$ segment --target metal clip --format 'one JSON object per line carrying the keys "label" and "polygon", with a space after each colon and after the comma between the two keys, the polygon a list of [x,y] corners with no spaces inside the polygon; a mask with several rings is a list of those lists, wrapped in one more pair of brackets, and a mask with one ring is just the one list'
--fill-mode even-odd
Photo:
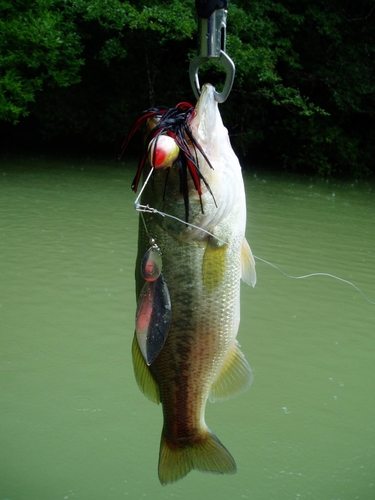
{"label": "metal clip", "polygon": [[201,88],[198,73],[199,67],[209,60],[216,59],[219,64],[226,70],[226,78],[222,92],[220,93],[215,90],[215,100],[220,103],[224,102],[227,98],[231,90],[233,84],[235,71],[235,66],[232,60],[225,52],[226,46],[226,24],[227,10],[223,9],[218,9],[213,12],[209,18],[199,18],[198,27],[199,32],[200,50],[199,56],[193,59],[189,68],[189,73],[191,85],[196,98],[199,99]]}

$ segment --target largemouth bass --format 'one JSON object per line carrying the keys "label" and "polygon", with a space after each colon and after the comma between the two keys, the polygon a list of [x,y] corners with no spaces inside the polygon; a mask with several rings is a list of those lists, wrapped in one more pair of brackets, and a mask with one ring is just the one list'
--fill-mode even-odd
{"label": "largemouth bass", "polygon": [[[188,176],[181,180],[176,154],[172,153],[172,164],[164,168],[156,168],[142,194],[142,206],[147,207],[140,220],[136,279],[138,304],[137,317],[137,332],[133,341],[132,353],[136,380],[143,393],[154,402],[162,404],[164,420],[161,438],[158,471],[160,482],[165,484],[177,481],[193,469],[212,473],[232,474],[236,472],[236,464],[230,453],[205,424],[205,408],[207,400],[218,401],[237,395],[248,388],[252,380],[251,370],[236,340],[240,319],[240,278],[254,286],[256,281],[254,260],[245,237],[246,217],[246,202],[240,164],[231,147],[227,131],[222,122],[212,85],[205,85],[189,124],[190,131],[199,148],[193,147],[192,138],[186,137],[191,153],[199,165],[199,175]],[[147,329],[152,324],[156,347],[149,356]],[[145,267],[151,263],[151,273],[145,279]],[[151,166],[145,166],[147,176]]]}

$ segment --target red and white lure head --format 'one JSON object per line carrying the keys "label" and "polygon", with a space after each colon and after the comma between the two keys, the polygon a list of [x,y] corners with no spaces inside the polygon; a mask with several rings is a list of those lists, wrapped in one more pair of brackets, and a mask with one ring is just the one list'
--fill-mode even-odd
{"label": "red and white lure head", "polygon": [[180,153],[180,149],[175,140],[171,137],[167,135],[159,135],[149,141],[148,150],[148,158],[150,165],[156,169],[164,169],[172,166],[177,159]]}

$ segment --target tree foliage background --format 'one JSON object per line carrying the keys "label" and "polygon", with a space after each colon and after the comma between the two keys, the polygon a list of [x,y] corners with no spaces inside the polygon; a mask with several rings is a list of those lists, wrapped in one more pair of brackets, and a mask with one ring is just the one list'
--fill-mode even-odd
{"label": "tree foliage background", "polygon": [[[193,0],[0,0],[0,129],[3,139],[7,135],[18,143],[47,141],[65,146],[81,144],[85,148],[97,146],[119,146],[130,125],[143,109],[156,105],[173,106],[182,100],[194,101],[188,75],[189,60],[195,55],[197,44],[197,22]],[[231,0],[228,13],[227,34],[227,51],[237,65],[233,90],[221,111],[237,153],[251,161],[262,162],[292,171],[330,175],[364,176],[374,173],[375,133],[375,0]],[[200,70],[200,80],[220,85],[224,77],[217,66],[209,64]]]}

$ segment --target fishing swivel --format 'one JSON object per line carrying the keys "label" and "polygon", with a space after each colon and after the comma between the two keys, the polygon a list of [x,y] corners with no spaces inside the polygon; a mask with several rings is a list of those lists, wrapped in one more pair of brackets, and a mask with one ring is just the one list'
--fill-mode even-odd
{"label": "fishing swivel", "polygon": [[233,84],[235,72],[235,66],[233,60],[226,54],[226,24],[228,0],[207,1],[203,0],[196,0],[196,5],[198,16],[199,55],[192,60],[189,69],[190,82],[196,98],[199,99],[201,91],[201,87],[198,73],[199,67],[209,60],[215,60],[225,69],[226,75],[225,81],[222,92],[215,91],[215,100],[219,103],[223,103],[229,95]]}

